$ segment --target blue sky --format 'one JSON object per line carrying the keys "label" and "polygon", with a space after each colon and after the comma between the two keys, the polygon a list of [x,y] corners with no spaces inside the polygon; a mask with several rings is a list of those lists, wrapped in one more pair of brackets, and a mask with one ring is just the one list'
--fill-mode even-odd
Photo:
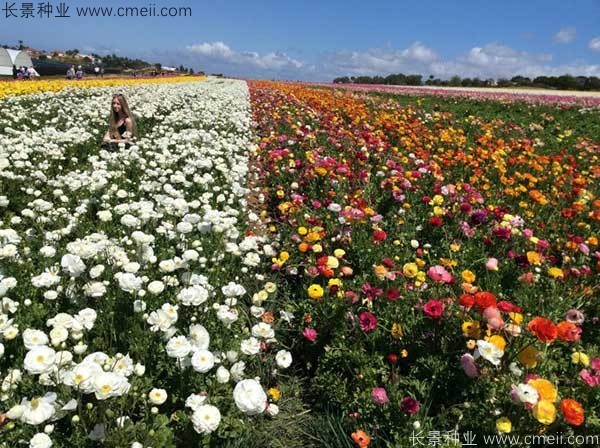
{"label": "blue sky", "polygon": [[[555,1],[551,0],[487,2],[477,1],[428,1],[335,0],[325,1],[220,0],[204,1],[180,0],[63,0],[69,8],[70,18],[5,18],[5,2],[0,2],[0,43],[15,44],[21,38],[27,45],[45,50],[78,48],[81,52],[116,53],[123,56],[138,57],[168,65],[184,65],[209,72],[223,72],[232,76],[316,80],[331,80],[334,76],[363,74],[418,73],[445,78],[455,75],[486,78],[511,77],[518,74],[529,76],[570,74],[600,76],[600,0]],[[190,7],[192,17],[76,17],[75,7],[148,7],[152,5],[158,10],[163,7]],[[20,15],[23,1],[11,0]],[[55,9],[62,2],[50,0]]]}

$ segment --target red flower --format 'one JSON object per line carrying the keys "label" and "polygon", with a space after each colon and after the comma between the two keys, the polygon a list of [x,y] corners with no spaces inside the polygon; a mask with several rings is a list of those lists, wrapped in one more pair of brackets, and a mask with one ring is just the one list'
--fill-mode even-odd
{"label": "red flower", "polygon": [[575,426],[579,426],[583,423],[585,419],[584,414],[584,410],[581,404],[577,401],[573,399],[566,398],[561,401],[561,410],[568,424]]}
{"label": "red flower", "polygon": [[399,290],[395,288],[391,288],[387,290],[385,294],[386,298],[391,301],[397,300],[400,296]]}
{"label": "red flower", "polygon": [[441,300],[430,300],[424,305],[423,309],[426,315],[431,318],[436,319],[440,317],[443,311],[443,304]]}
{"label": "red flower", "polygon": [[400,404],[401,409],[406,413],[409,415],[413,415],[419,412],[420,406],[419,402],[415,399],[409,396],[403,398]]}
{"label": "red flower", "polygon": [[375,230],[373,233],[373,239],[375,243],[377,243],[383,241],[387,238],[387,235],[385,231],[381,230]]}
{"label": "red flower", "polygon": [[470,294],[462,294],[459,299],[459,301],[460,305],[468,310],[468,309],[472,308],[475,303],[475,296]]}
{"label": "red flower", "polygon": [[391,364],[395,364],[398,360],[398,355],[393,353],[390,353],[388,356],[388,360]]}
{"label": "red flower", "polygon": [[483,291],[475,293],[475,303],[478,309],[479,313],[481,313],[487,308],[491,306],[496,306],[496,297],[492,293]]}
{"label": "red flower", "polygon": [[528,329],[535,334],[538,339],[542,342],[548,343],[552,343],[556,339],[558,335],[558,330],[556,326],[548,319],[540,317],[536,317],[530,321],[528,325]]}
{"label": "red flower", "polygon": [[443,225],[443,221],[441,217],[437,216],[433,216],[435,217],[430,218],[429,223],[432,227],[439,227]]}
{"label": "red flower", "polygon": [[507,312],[513,312],[520,313],[522,310],[522,308],[510,302],[506,301],[502,301],[498,302],[497,307],[500,311]]}
{"label": "red flower", "polygon": [[370,312],[363,312],[358,315],[361,331],[368,332],[374,330],[377,326],[378,319]]}

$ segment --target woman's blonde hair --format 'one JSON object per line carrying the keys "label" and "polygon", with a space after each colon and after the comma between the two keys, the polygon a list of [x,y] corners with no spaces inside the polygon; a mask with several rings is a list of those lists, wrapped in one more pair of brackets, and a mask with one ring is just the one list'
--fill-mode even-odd
{"label": "woman's blonde hair", "polygon": [[111,101],[110,128],[110,134],[111,138],[117,138],[121,137],[118,130],[117,123],[119,119],[119,115],[116,113],[112,107],[112,104],[116,98],[120,103],[122,112],[125,116],[131,120],[131,137],[136,137],[136,126],[134,118],[131,112],[126,99],[123,94],[115,94]]}

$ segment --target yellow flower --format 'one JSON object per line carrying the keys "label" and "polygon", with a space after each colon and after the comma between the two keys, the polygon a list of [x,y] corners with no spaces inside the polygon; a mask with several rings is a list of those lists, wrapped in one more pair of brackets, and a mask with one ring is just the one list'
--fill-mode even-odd
{"label": "yellow flower", "polygon": [[476,277],[474,273],[472,271],[468,270],[464,270],[461,275],[463,280],[464,281],[468,283],[472,283],[475,281]]}
{"label": "yellow flower", "polygon": [[273,387],[273,388],[268,389],[267,393],[272,400],[276,402],[280,399],[281,393],[279,390],[279,389]]}
{"label": "yellow flower", "polygon": [[387,277],[388,271],[386,267],[382,265],[377,265],[373,267],[374,274],[379,280],[383,280]]}
{"label": "yellow flower", "polygon": [[342,249],[338,249],[340,248],[334,250],[334,256],[338,258],[343,258],[346,252]]}
{"label": "yellow flower", "polygon": [[466,344],[467,348],[471,350],[475,348],[476,346],[476,341],[473,339],[469,339]]}
{"label": "yellow flower", "polygon": [[550,267],[547,272],[550,277],[554,278],[558,278],[562,279],[564,276],[563,270],[557,267]]}
{"label": "yellow flower", "polygon": [[574,364],[581,364],[585,367],[588,367],[590,361],[588,355],[582,352],[574,352],[571,356],[571,362]]}
{"label": "yellow flower", "polygon": [[299,235],[303,236],[307,234],[308,232],[305,226],[300,226],[297,231]]}
{"label": "yellow flower", "polygon": [[312,284],[308,289],[308,295],[313,299],[319,299],[323,297],[324,292],[323,288],[319,285],[315,284]]}
{"label": "yellow flower", "polygon": [[528,381],[528,384],[535,388],[539,395],[542,400],[546,400],[552,402],[556,402],[557,398],[557,390],[553,384],[549,381],[545,379],[541,378],[533,379]]}
{"label": "yellow flower", "polygon": [[526,367],[532,369],[536,367],[539,359],[540,354],[538,350],[533,346],[528,346],[519,353],[518,358],[521,363]]}
{"label": "yellow flower", "polygon": [[534,417],[541,423],[545,425],[550,425],[555,421],[557,412],[555,407],[553,403],[547,400],[540,400],[534,407],[532,412]]}
{"label": "yellow flower", "polygon": [[403,273],[406,277],[411,278],[415,277],[419,271],[419,270],[418,266],[414,263],[406,263],[403,267]]}
{"label": "yellow flower", "polygon": [[461,328],[464,336],[465,336],[478,339],[480,335],[480,326],[479,322],[475,321],[467,321],[462,324]]}
{"label": "yellow flower", "polygon": [[267,282],[266,284],[265,282],[264,288],[268,293],[272,293],[276,291],[277,287],[275,283],[271,282]]}
{"label": "yellow flower", "polygon": [[539,254],[537,252],[533,251],[528,251],[526,255],[528,260],[529,264],[537,266],[541,265],[541,258]]}
{"label": "yellow flower", "polygon": [[503,433],[510,433],[512,429],[512,425],[510,420],[506,417],[502,417],[496,420],[496,428],[498,432]]}
{"label": "yellow flower", "polygon": [[419,282],[424,282],[426,278],[426,275],[424,271],[419,271],[416,276],[416,280]]}
{"label": "yellow flower", "polygon": [[522,323],[523,319],[523,315],[519,313],[513,312],[509,312],[508,314],[510,318],[515,324],[519,325]]}
{"label": "yellow flower", "polygon": [[314,245],[313,245],[312,249],[314,253],[321,253],[322,251],[323,250],[321,245],[320,244],[316,244]]}
{"label": "yellow flower", "polygon": [[400,323],[394,323],[392,326],[391,333],[393,338],[399,340],[400,338],[401,340],[404,335],[402,327]]}
{"label": "yellow flower", "polygon": [[445,214],[445,212],[443,208],[438,206],[435,206],[433,210],[433,214],[436,216],[441,216]]}
{"label": "yellow flower", "polygon": [[329,256],[327,257],[327,261],[326,263],[327,267],[332,268],[330,269],[335,269],[339,267],[339,262],[337,258],[333,256]]}
{"label": "yellow flower", "polygon": [[454,243],[450,244],[450,250],[454,252],[456,252],[460,250],[461,246],[459,243]]}
{"label": "yellow flower", "polygon": [[504,350],[506,346],[506,342],[504,338],[502,336],[498,335],[493,335],[487,339],[487,341],[494,345],[499,349],[503,351],[505,351]]}
{"label": "yellow flower", "polygon": [[322,238],[321,237],[319,233],[320,232],[312,231],[311,232],[307,234],[305,240],[310,243],[318,241]]}

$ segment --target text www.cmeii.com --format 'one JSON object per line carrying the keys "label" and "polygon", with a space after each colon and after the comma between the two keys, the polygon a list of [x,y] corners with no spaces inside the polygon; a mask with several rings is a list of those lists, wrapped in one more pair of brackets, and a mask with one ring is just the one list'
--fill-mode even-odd
{"label": "text www.cmeii.com", "polygon": [[161,6],[151,3],[146,6],[95,7],[90,6],[82,7],[72,7],[66,2],[39,2],[37,3],[25,2],[19,4],[15,2],[5,2],[2,8],[2,16],[7,19],[30,18],[66,18],[75,16],[80,17],[192,17],[192,7],[165,6]]}

